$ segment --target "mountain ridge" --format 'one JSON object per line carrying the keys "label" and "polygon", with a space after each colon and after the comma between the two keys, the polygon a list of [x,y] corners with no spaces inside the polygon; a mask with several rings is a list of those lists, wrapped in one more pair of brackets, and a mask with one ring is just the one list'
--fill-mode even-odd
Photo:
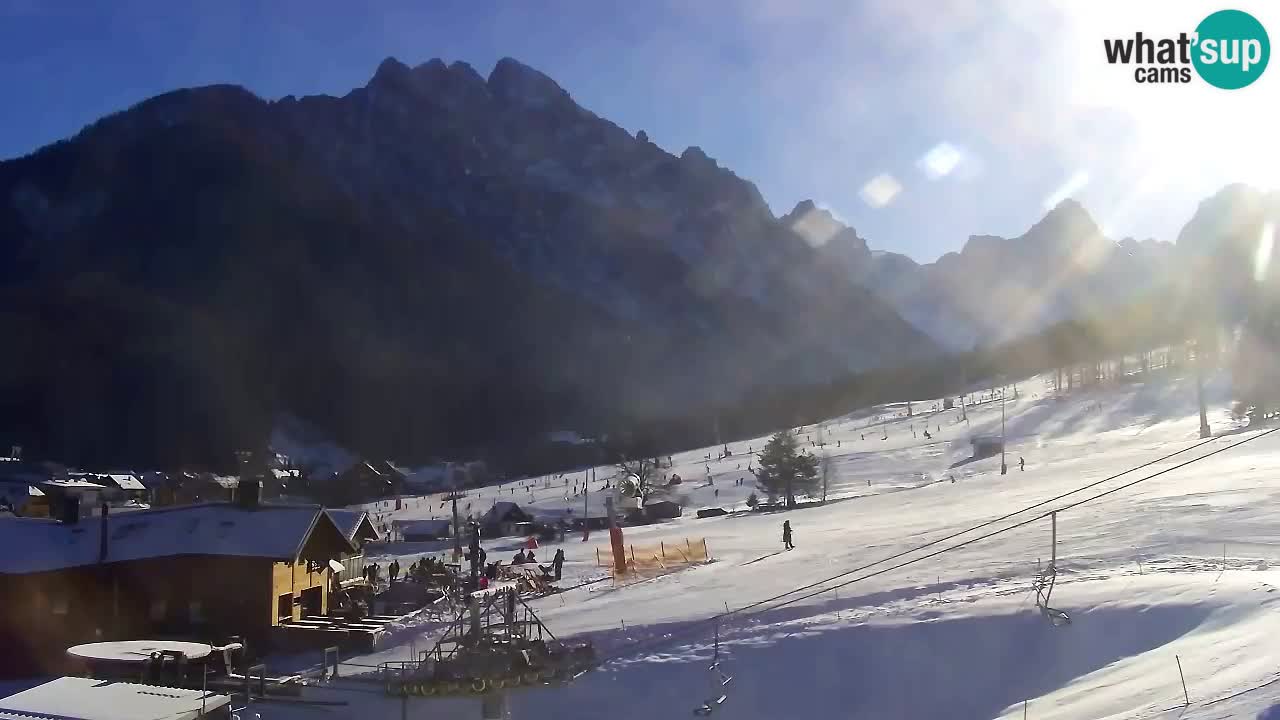
{"label": "mountain ridge", "polygon": [[232,449],[261,445],[279,413],[297,414],[362,453],[410,459],[503,442],[566,426],[600,434],[731,405],[759,387],[829,381],[858,370],[936,353],[936,346],[870,292],[843,278],[774,218],[757,189],[692,146],[675,156],[578,106],[553,80],[514,60],[500,61],[486,79],[465,63],[427,62],[413,68],[388,58],[367,82],[340,97],[323,95],[265,100],[238,86],[216,85],[163,93],[91,124],[69,139],[0,165],[0,278],[1,317],[29,335],[0,367],[0,433],[36,452],[77,462],[226,463]]}

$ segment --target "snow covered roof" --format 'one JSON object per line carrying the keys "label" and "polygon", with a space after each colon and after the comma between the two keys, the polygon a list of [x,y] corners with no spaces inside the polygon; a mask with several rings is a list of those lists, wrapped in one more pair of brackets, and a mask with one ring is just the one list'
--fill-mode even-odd
{"label": "snow covered roof", "polygon": [[505,521],[510,517],[514,516],[522,520],[532,517],[520,507],[517,503],[509,501],[497,501],[482,517],[482,522],[500,522]]}
{"label": "snow covered roof", "polygon": [[230,697],[210,692],[76,677],[62,677],[0,700],[0,720],[190,720],[229,704]]}
{"label": "snow covered roof", "polygon": [[124,491],[142,491],[146,489],[138,477],[132,474],[124,473],[78,473],[70,475],[70,479],[104,485],[107,481]]}
{"label": "snow covered roof", "polygon": [[50,480],[40,483],[43,487],[48,488],[64,490],[105,490],[106,488],[100,484],[81,479],[68,479],[64,480]]}
{"label": "snow covered roof", "polygon": [[144,491],[146,488],[139,478],[131,474],[113,474],[108,475],[122,490],[129,491]]}
{"label": "snow covered roof", "polygon": [[157,471],[150,471],[139,474],[139,480],[144,486],[150,488],[160,488],[165,486],[171,482],[170,476],[165,473]]}
{"label": "snow covered roof", "polygon": [[363,536],[367,539],[378,540],[380,535],[369,519],[367,512],[359,510],[341,509],[325,509],[327,513],[338,528],[349,541],[354,541],[363,528]]}
{"label": "snow covered roof", "polygon": [[[342,533],[318,505],[261,505],[251,510],[228,502],[207,504],[138,510],[108,517],[108,563],[181,555],[200,555],[254,557],[287,560],[296,559],[318,523],[325,523],[336,533]],[[69,525],[50,519],[19,518],[0,520],[0,545],[13,551],[0,555],[0,574],[18,574],[48,571],[99,563],[101,517],[94,516]],[[343,535],[348,550],[355,551]]]}
{"label": "snow covered roof", "polygon": [[432,534],[446,532],[451,526],[451,521],[446,519],[425,519],[421,520],[394,520],[392,525],[403,533],[412,534]]}

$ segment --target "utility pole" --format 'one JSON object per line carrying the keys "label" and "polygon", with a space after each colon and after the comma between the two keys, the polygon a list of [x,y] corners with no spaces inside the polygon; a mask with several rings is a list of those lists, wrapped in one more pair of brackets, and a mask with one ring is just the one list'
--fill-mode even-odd
{"label": "utility pole", "polygon": [[1001,475],[1007,474],[1006,453],[1005,444],[1006,446],[1005,406],[1005,390],[1003,386],[1001,389]]}
{"label": "utility pole", "polygon": [[1196,379],[1197,399],[1199,411],[1200,429],[1200,438],[1211,438],[1211,430],[1207,418],[1207,410],[1204,395],[1204,376],[1202,344],[1204,338],[1198,338],[1196,342]]}
{"label": "utility pole", "polygon": [[[459,562],[462,555],[462,548],[460,532],[460,521],[458,507],[458,500],[466,496],[455,488],[442,498],[452,502],[453,533],[454,539],[454,562]],[[445,469],[448,474],[448,479],[452,481],[452,464],[448,464]]]}

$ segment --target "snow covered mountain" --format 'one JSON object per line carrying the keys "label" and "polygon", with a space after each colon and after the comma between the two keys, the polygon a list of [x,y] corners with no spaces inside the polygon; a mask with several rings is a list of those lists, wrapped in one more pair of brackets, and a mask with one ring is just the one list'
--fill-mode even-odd
{"label": "snow covered mountain", "polygon": [[864,238],[809,201],[802,202],[782,220],[824,254],[841,264],[852,278],[892,304],[902,315],[941,344],[953,350],[966,350],[1032,333],[1058,321],[1089,315],[1132,299],[1165,279],[1173,253],[1172,243],[1126,238],[1117,243],[1105,237],[1088,212],[1076,202],[1066,199],[1020,237],[971,236],[960,251],[945,254],[933,263],[919,264],[902,254],[871,250]]}
{"label": "snow covered mountain", "polygon": [[852,282],[774,217],[755,188],[693,147],[676,156],[582,108],[550,78],[512,59],[501,60],[486,79],[465,63],[428,62],[413,68],[388,58],[367,83],[345,95],[264,100],[237,86],[215,86],[172,91],[94,123],[72,138],[0,165],[0,316],[14,342],[0,360],[0,434],[36,452],[82,463],[229,462],[231,449],[261,445],[279,413],[295,413],[357,452],[405,458],[565,427],[597,432],[726,405],[765,385],[817,382],[934,353],[938,347],[872,293]]}

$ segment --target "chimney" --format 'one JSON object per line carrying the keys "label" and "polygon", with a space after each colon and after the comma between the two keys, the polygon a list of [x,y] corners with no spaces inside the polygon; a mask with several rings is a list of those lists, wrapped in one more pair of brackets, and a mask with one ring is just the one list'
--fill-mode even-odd
{"label": "chimney", "polygon": [[238,505],[242,508],[252,510],[258,507],[260,499],[260,482],[256,479],[241,478],[238,485],[237,494]]}
{"label": "chimney", "polygon": [[100,564],[106,562],[109,549],[109,530],[108,525],[109,507],[108,503],[103,502],[101,506],[100,531],[100,545],[98,561]]}
{"label": "chimney", "polygon": [[61,513],[59,518],[62,523],[68,525],[74,525],[78,523],[80,514],[80,500],[79,496],[72,494],[67,494],[61,498],[59,505]]}

